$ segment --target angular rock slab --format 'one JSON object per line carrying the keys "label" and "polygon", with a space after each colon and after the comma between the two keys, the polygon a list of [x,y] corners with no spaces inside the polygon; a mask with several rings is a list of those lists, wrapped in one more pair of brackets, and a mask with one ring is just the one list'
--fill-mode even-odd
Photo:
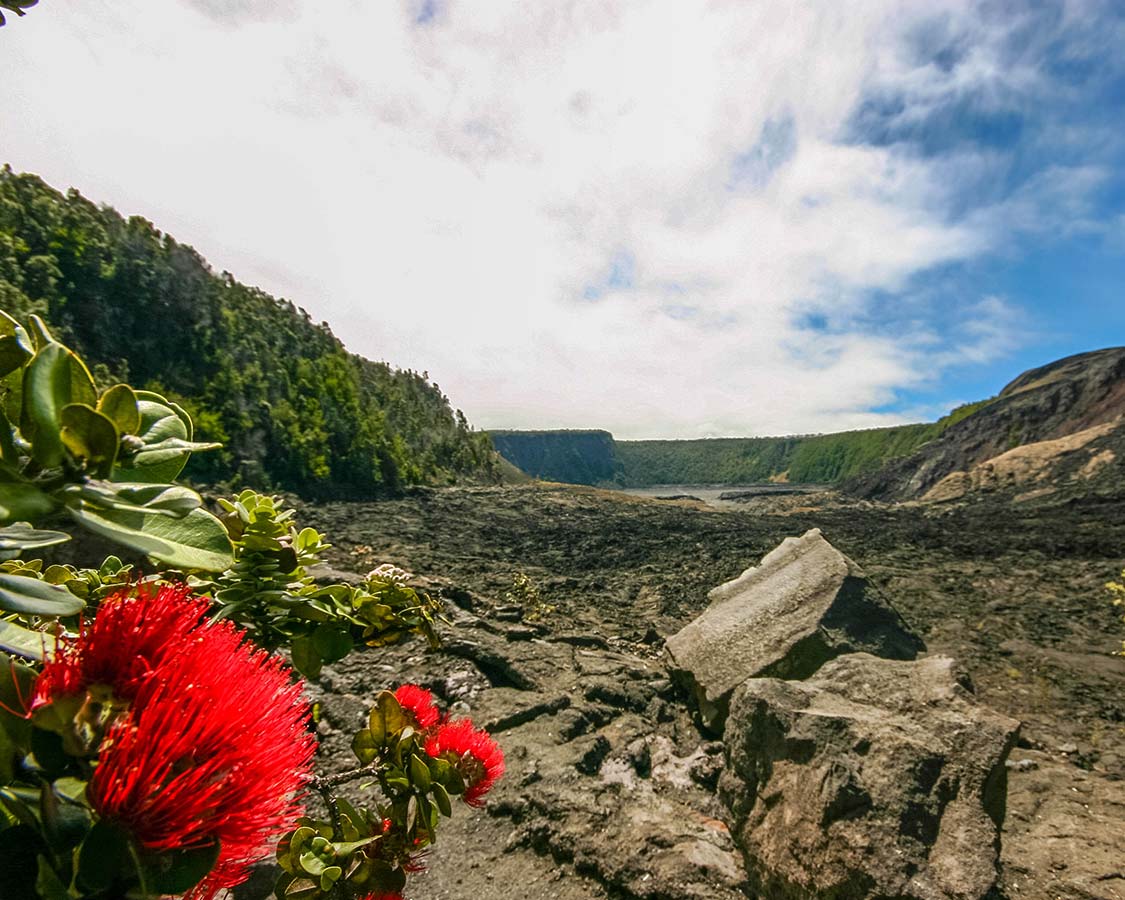
{"label": "angular rock slab", "polygon": [[700,616],[666,641],[672,674],[695,694],[704,726],[719,735],[731,693],[750,677],[806,678],[827,661],[843,653],[866,652],[891,659],[912,660],[925,647],[890,604],[870,586],[859,567],[825,540],[817,528],[798,538],[788,538],[762,559],[761,563],[708,593],[712,604]]}
{"label": "angular rock slab", "polygon": [[734,694],[726,729],[727,766],[720,780],[720,793],[734,815],[734,836],[742,848],[753,896],[796,900],[830,897],[884,900],[981,900],[996,884],[1000,833],[1006,802],[1006,758],[1017,737],[1019,722],[978,705],[946,656],[901,663],[856,653],[830,661],[808,682],[752,679]]}

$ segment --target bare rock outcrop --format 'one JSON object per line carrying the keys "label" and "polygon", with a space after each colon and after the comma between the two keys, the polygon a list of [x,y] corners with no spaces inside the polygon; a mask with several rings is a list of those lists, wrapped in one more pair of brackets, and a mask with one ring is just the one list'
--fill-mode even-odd
{"label": "bare rock outcrop", "polygon": [[923,502],[945,502],[962,498],[970,493],[1001,490],[1025,490],[1057,485],[1064,480],[1059,471],[1060,465],[1077,454],[1082,454],[1078,464],[1071,466],[1077,479],[1088,481],[1116,460],[1114,451],[1091,444],[1120,428],[1122,423],[1119,419],[1059,438],[1022,445],[974,466],[968,471],[951,472],[920,497]]}
{"label": "bare rock outcrop", "polygon": [[799,682],[768,678],[747,680],[733,695],[726,731],[727,763],[719,789],[733,814],[735,838],[743,850],[752,894],[762,897],[807,900],[824,897],[881,900],[981,900],[996,884],[1000,828],[1004,817],[1006,790],[1005,761],[1018,731],[1018,722],[979,705],[947,656],[913,661],[892,661],[856,653],[830,661],[810,680]]}
{"label": "bare rock outcrop", "polygon": [[1059,439],[1119,419],[1125,412],[1125,348],[1116,347],[1075,355],[1026,372],[1007,385],[993,401],[955,424],[910,455],[892,460],[875,470],[852,478],[842,486],[846,492],[865,498],[888,500],[920,499],[953,472],[970,476],[974,468],[998,457],[1014,447]]}
{"label": "bare rock outcrop", "polygon": [[891,659],[913,660],[925,646],[890,605],[872,588],[857,565],[826,541],[817,528],[798,538],[788,538],[763,558],[760,564],[710,591],[711,607],[667,641],[666,647],[674,677],[689,686],[696,698],[704,726],[720,734],[731,694],[745,679],[756,677],[803,678],[812,675],[827,661],[844,653],[865,652]]}

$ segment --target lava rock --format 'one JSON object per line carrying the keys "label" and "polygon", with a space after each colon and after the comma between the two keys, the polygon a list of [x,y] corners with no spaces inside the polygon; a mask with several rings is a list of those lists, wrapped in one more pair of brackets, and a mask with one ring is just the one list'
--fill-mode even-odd
{"label": "lava rock", "polygon": [[597,735],[585,750],[574,766],[578,771],[586,775],[595,775],[612,749],[610,742],[603,736]]}
{"label": "lava rock", "polygon": [[710,592],[711,606],[667,641],[666,648],[673,676],[695,694],[704,726],[720,735],[731,693],[749,677],[806,678],[829,660],[843,653],[864,652],[891,659],[912,660],[925,647],[890,604],[871,587],[857,565],[833,547],[815,528],[799,538],[788,538],[763,558],[760,564]]}
{"label": "lava rock", "polygon": [[979,900],[994,889],[1006,798],[1006,762],[1020,723],[978,705],[948,657],[932,657],[914,662],[891,661],[857,653],[828,662],[811,680],[752,679],[734,694],[726,730],[727,766],[720,780],[720,793],[734,815],[734,836],[743,850],[753,895],[798,900],[826,897],[894,898],[898,900]]}

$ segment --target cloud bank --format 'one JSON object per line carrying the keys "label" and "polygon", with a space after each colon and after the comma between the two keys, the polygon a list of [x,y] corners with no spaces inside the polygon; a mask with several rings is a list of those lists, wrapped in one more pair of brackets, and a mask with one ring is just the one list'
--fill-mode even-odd
{"label": "cloud bank", "polygon": [[914,412],[896,401],[950,369],[1003,357],[1035,330],[1019,298],[941,291],[941,273],[990,255],[1019,255],[1036,234],[1102,229],[1097,198],[1109,179],[1116,129],[1071,111],[1106,69],[1125,32],[1107,5],[926,2],[792,2],[412,0],[403,3],[128,0],[91,7],[76,0],[52,0],[0,36],[8,104],[0,157],[125,211],[143,214],[239,278],[287,297],[328,322],[353,351],[428,372],[479,427],[608,427],[621,437],[687,437],[824,431],[902,421]]}

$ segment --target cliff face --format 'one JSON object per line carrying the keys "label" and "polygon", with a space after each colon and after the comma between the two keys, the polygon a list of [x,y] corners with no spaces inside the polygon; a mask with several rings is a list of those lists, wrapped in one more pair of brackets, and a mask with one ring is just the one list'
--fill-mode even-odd
{"label": "cliff face", "polygon": [[528,475],[550,481],[590,485],[619,480],[623,467],[617,455],[613,438],[609,432],[598,430],[564,431],[494,431],[489,434],[498,453]]}
{"label": "cliff face", "polygon": [[[1081,449],[1083,464],[1090,453],[1102,453],[1102,463],[1088,470],[1089,477],[1105,478],[1119,469],[1109,464],[1117,454],[1103,455],[1106,450],[1121,443],[1120,429],[1116,424],[1125,414],[1125,348],[1112,348],[1069,357],[1026,372],[1014,380],[991,402],[909,456],[845,483],[844,489],[859,496],[889,500],[922,499],[945,480],[963,473],[967,485],[990,482],[997,487],[995,470],[1009,472],[1014,457],[1030,456],[1042,461],[1036,481],[1051,481],[1055,473],[1070,473],[1076,460],[1070,458]],[[1060,440],[1105,425],[1105,429],[1083,442]],[[1024,454],[1012,453],[1019,448],[1029,448]],[[1014,481],[1012,487],[1024,486]]]}
{"label": "cliff face", "polygon": [[1125,346],[1075,355],[1026,372],[1007,385],[995,399],[963,407],[936,423],[805,437],[616,442],[607,431],[496,431],[490,435],[501,456],[532,477],[568,483],[641,485],[658,484],[752,483],[776,480],[840,484],[844,492],[879,500],[952,500],[974,492],[1003,490],[1023,494],[1064,489],[1119,494],[1125,482]]}

